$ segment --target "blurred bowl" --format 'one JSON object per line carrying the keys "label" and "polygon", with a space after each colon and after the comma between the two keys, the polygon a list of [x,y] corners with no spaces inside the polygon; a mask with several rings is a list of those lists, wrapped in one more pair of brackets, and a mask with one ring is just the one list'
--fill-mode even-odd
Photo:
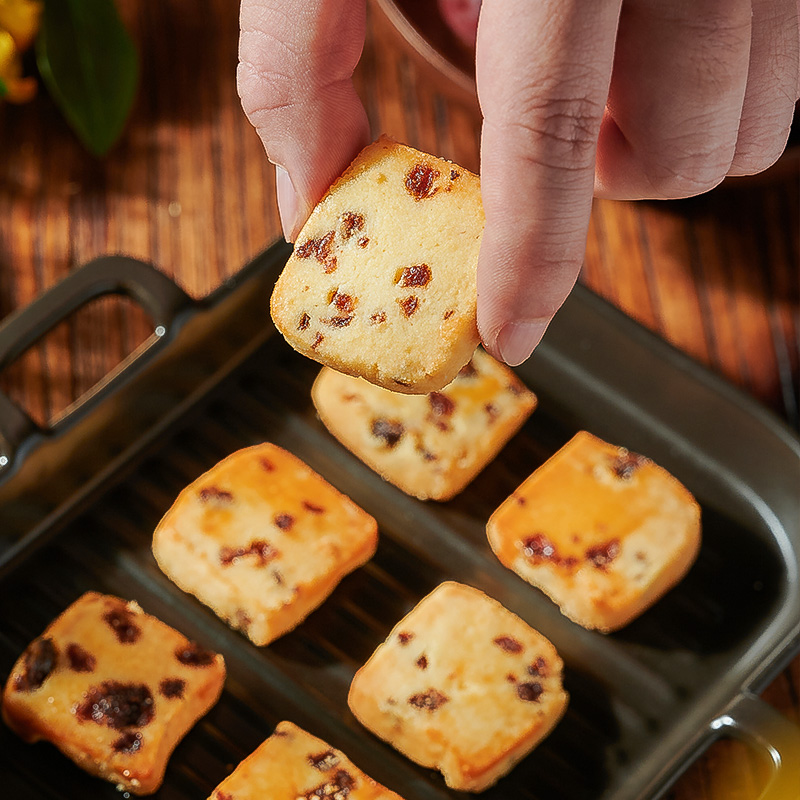
{"label": "blurred bowl", "polygon": [[[373,7],[378,8],[380,20],[391,27],[404,50],[412,57],[425,80],[432,81],[441,92],[468,105],[478,107],[474,65],[475,47],[467,45],[455,35],[442,16],[436,0],[373,0]],[[754,178],[769,181],[797,171],[800,160],[800,102],[796,108],[795,118],[785,151],[776,164],[758,175],[723,181],[726,186],[748,185]]]}
{"label": "blurred bowl", "polygon": [[425,79],[434,82],[437,88],[451,97],[472,106],[477,106],[477,96],[474,67],[475,49],[463,43],[448,26],[439,12],[436,0],[373,0],[373,5],[379,12],[379,18],[394,30],[403,49],[411,56]]}

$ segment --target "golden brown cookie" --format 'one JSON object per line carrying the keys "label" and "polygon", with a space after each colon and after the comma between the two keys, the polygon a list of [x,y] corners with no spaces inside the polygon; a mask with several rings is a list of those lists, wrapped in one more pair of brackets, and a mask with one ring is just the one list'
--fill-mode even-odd
{"label": "golden brown cookie", "polygon": [[665,470],[648,459],[582,431],[530,476],[492,515],[486,527],[490,545],[502,563],[550,596],[567,616],[582,626],[607,632],[618,629],[642,613],[684,576],[696,558],[700,544],[700,508],[688,490]]}
{"label": "golden brown cookie", "polygon": [[500,451],[533,411],[537,398],[516,377],[512,371],[479,349],[451,383],[441,391],[422,396],[401,395],[327,368],[321,371],[312,388],[312,399],[323,423],[340,442],[387,480],[409,494],[422,499],[447,500],[460,492]]}
{"label": "golden brown cookie", "polygon": [[343,753],[291,723],[285,721],[278,724],[273,734],[235,769],[212,793],[208,800],[343,800],[403,800],[399,796],[377,783],[355,767]]}
{"label": "golden brown cookie", "polygon": [[562,662],[552,644],[513,613],[475,588],[447,581],[426,597],[402,620],[353,679],[348,698],[349,707],[362,724],[417,763],[441,770],[449,787],[466,791],[482,791],[504,775],[546,736],[563,715],[568,699],[562,687]]}
{"label": "golden brown cookie", "polygon": [[2,715],[7,725],[26,741],[48,740],[86,771],[117,784],[122,789],[140,795],[156,792],[162,781],[167,762],[174,748],[201,716],[218,700],[226,676],[223,657],[201,647],[157,619],[144,613],[136,603],[89,591],[64,611],[25,651],[14,666],[4,689]]}
{"label": "golden brown cookie", "polygon": [[193,594],[233,627],[243,631],[256,645],[265,645],[292,629],[327,598],[344,576],[371,558],[377,546],[377,522],[294,455],[273,444],[267,443],[234,452],[186,488],[158,525],[153,538],[153,553],[162,571],[182,589]]}
{"label": "golden brown cookie", "polygon": [[276,285],[271,302],[272,319],[287,341],[299,352],[341,372],[360,377],[393,391],[416,394],[438,390],[448,384],[471,356],[479,341],[476,322],[476,266],[484,222],[479,178],[455,164],[418,151],[384,137],[364,149],[313,210]]}

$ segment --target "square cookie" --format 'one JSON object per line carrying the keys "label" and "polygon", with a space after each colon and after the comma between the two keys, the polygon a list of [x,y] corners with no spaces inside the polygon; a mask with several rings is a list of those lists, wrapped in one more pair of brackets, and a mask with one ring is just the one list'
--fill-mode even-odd
{"label": "square cookie", "polygon": [[154,793],[161,784],[170,754],[196,721],[214,705],[222,690],[226,672],[222,656],[204,649],[157,619],[144,613],[136,603],[89,591],[72,604],[26,649],[13,668],[4,689],[2,715],[7,725],[26,741],[48,740],[86,771],[117,784],[120,789],[140,795]]}
{"label": "square cookie", "polygon": [[539,743],[562,717],[568,700],[562,686],[562,663],[552,643],[503,606],[476,589],[457,583],[445,582],[422,600],[395,628],[353,680],[347,702],[361,723],[421,766],[439,768],[450,788],[478,792],[493,784]]}
{"label": "square cookie", "polygon": [[471,356],[479,341],[476,320],[476,268],[484,221],[479,178],[455,164],[418,151],[384,137],[364,149],[313,210],[276,285],[271,302],[272,319],[291,346],[303,354],[341,372],[357,376],[393,391],[416,394],[438,390],[448,384]]}
{"label": "square cookie", "polygon": [[330,800],[403,800],[399,796],[377,783],[355,767],[343,753],[291,723],[285,721],[278,724],[273,734],[249,756],[215,789],[209,800]]}
{"label": "square cookie", "polygon": [[323,423],[338,440],[384,478],[405,492],[421,499],[447,500],[457,494],[494,458],[525,421],[536,405],[536,397],[516,377],[512,371],[479,349],[451,383],[441,391],[422,396],[401,395],[327,368],[321,371],[312,388],[312,399]]}
{"label": "square cookie", "polygon": [[487,526],[488,541],[501,562],[552,598],[567,617],[587,628],[608,632],[620,628],[643,612],[684,576],[696,558],[701,541],[700,508],[690,492],[669,473],[646,458],[603,441],[585,431],[579,433],[527,479],[492,515]]}
{"label": "square cookie", "polygon": [[245,633],[256,645],[265,645],[294,628],[328,597],[344,576],[371,558],[377,546],[377,522],[295,456],[273,444],[267,443],[233,453],[184,489],[156,528],[152,550],[161,570],[183,590],[193,594],[229,624]]}

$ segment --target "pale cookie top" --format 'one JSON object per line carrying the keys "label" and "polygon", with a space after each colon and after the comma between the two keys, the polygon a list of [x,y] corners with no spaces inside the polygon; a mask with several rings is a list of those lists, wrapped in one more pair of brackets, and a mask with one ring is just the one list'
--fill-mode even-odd
{"label": "pale cookie top", "polygon": [[421,499],[448,499],[457,493],[491,461],[533,410],[537,398],[517,378],[511,370],[478,348],[471,360],[444,390],[423,396],[401,395],[328,369],[322,371],[314,384],[312,398],[323,422],[338,439],[384,477],[404,491]]}
{"label": "pale cookie top", "polygon": [[454,164],[383,138],[364,149],[318,204],[300,234],[293,253],[277,283],[270,306],[276,326],[295,349],[324,364],[395,391],[417,394],[437,390],[448,384],[469,359],[479,341],[476,323],[476,266],[484,222],[478,177]]}
{"label": "pale cookie top", "polygon": [[208,800],[325,800],[402,800],[400,796],[380,785],[357,768],[343,753],[291,723],[285,721],[278,724],[273,734],[237,767],[234,772],[219,785]]}
{"label": "pale cookie top", "polygon": [[502,605],[475,588],[447,581],[422,600],[396,627],[352,681],[348,702],[356,717],[371,730],[423,765],[440,767],[450,787],[476,790],[495,780],[550,730],[564,712],[568,700],[561,681],[563,664],[551,642]]}

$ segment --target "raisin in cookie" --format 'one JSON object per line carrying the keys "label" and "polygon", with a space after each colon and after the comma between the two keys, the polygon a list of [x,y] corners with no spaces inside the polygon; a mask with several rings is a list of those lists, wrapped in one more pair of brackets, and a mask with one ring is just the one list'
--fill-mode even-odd
{"label": "raisin in cookie", "polygon": [[277,283],[270,303],[273,321],[290,344],[301,353],[335,369],[398,392],[423,394],[446,386],[469,359],[479,341],[476,323],[476,265],[484,222],[478,177],[454,164],[384,138],[368,146],[333,185],[312,212]]}
{"label": "raisin in cookie", "polygon": [[685,575],[697,556],[701,539],[700,508],[690,492],[665,470],[648,459],[603,441],[586,432],[579,433],[531,476],[496,510],[486,526],[490,545],[502,563],[550,596],[567,616],[584,627],[608,632],[618,629],[643,612]]}
{"label": "raisin in cookie", "polygon": [[270,737],[238,766],[213,792],[208,800],[325,800],[403,800],[399,796],[374,781],[352,764],[343,753],[289,722],[280,722]]}
{"label": "raisin in cookie", "polygon": [[401,395],[327,368],[321,371],[312,389],[312,398],[322,422],[337,439],[383,477],[407,493],[421,499],[447,500],[457,494],[493,459],[529,416],[536,404],[536,397],[516,377],[512,371],[479,349],[451,383],[441,391],[422,396]]}
{"label": "raisin in cookie", "polygon": [[497,602],[474,588],[447,581],[425,598],[402,620],[353,679],[348,698],[349,707],[362,724],[420,765],[440,769],[449,787],[466,791],[482,791],[503,776],[547,735],[563,714],[568,700],[562,686],[562,662],[551,642]]}
{"label": "raisin in cookie", "polygon": [[256,645],[265,645],[294,628],[329,596],[343,577],[372,557],[377,545],[377,522],[294,455],[273,444],[267,443],[233,453],[186,488],[158,525],[153,538],[153,553],[162,571],[182,589],[193,594],[233,627],[242,630]]}
{"label": "raisin in cookie", "polygon": [[26,741],[48,740],[85,770],[117,784],[122,789],[137,794],[153,794],[161,784],[168,759],[176,745],[217,700],[224,684],[225,668],[222,656],[204,649],[155,618],[144,613],[137,604],[90,591],[68,608],[27,648],[13,668],[4,690],[2,715],[7,725]]}

